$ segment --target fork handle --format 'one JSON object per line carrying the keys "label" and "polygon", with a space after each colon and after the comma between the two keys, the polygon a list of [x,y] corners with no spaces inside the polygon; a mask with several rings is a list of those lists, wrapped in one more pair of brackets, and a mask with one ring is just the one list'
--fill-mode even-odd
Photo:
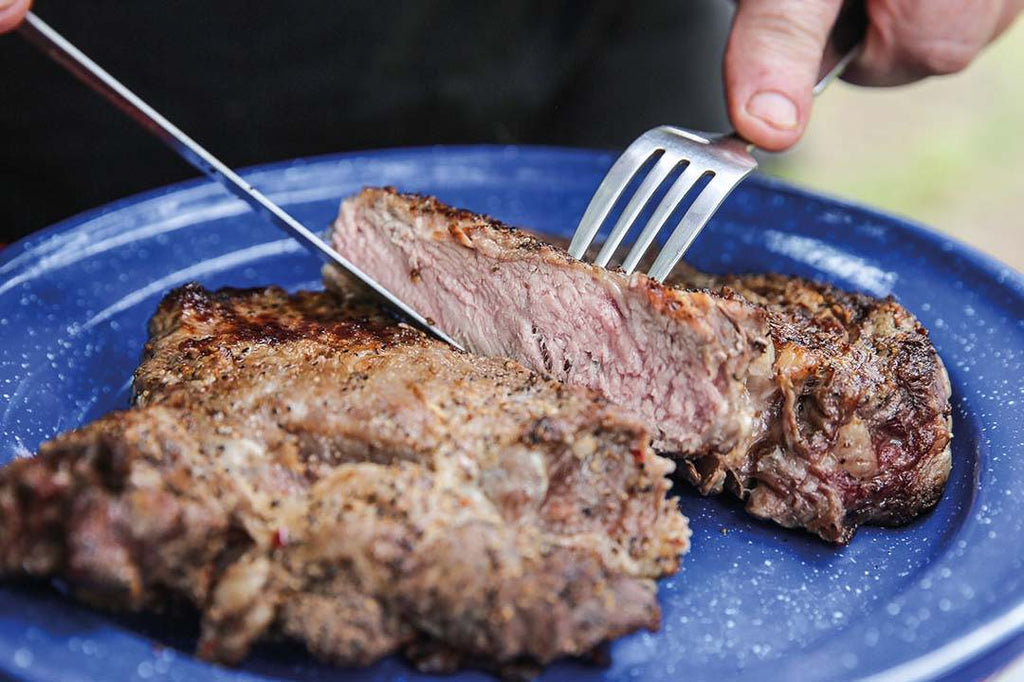
{"label": "fork handle", "polygon": [[850,63],[859,56],[863,48],[863,41],[869,22],[865,0],[846,0],[841,7],[825,48],[817,82],[812,91],[816,97],[833,81],[842,74]]}

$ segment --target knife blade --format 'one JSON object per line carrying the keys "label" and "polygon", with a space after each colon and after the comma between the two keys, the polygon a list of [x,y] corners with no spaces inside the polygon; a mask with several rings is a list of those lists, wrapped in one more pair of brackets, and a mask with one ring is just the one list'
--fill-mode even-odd
{"label": "knife blade", "polygon": [[163,142],[196,169],[223,185],[229,192],[247,203],[252,209],[289,234],[325,261],[338,265],[357,278],[424,330],[458,349],[463,350],[453,339],[336,251],[312,231],[303,225],[164,117],[33,13],[29,12],[19,30],[23,37],[125,113],[137,123]]}

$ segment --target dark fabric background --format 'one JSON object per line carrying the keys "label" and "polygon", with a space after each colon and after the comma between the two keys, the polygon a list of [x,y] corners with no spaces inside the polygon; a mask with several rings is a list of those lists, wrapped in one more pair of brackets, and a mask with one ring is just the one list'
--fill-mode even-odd
{"label": "dark fabric background", "polygon": [[[720,59],[730,13],[725,0],[492,0],[417,0],[258,2],[244,0],[37,0],[36,12],[165,115],[231,165],[242,166],[300,156],[365,148],[446,143],[533,143],[620,148],[648,127],[666,122],[713,131],[726,126],[720,81]],[[65,217],[125,195],[196,175],[188,166],[14,34],[0,37],[0,240],[6,242]]]}

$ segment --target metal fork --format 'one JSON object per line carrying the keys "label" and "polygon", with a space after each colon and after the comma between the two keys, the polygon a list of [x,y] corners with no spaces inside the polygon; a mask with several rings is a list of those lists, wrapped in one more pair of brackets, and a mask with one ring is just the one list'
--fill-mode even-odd
{"label": "metal fork", "polygon": [[[632,273],[671,216],[702,178],[710,176],[706,185],[697,194],[651,266],[647,276],[663,282],[714,213],[739,182],[759,165],[750,152],[754,147],[735,132],[715,135],[669,126],[660,126],[644,133],[630,145],[609,170],[590,202],[572,238],[568,253],[578,259],[583,259],[602,226],[629,184],[645,165],[657,159],[627,204],[605,240],[593,263],[605,268],[634,223],[656,192],[679,166],[686,165],[662,199],[623,260],[621,267],[627,274]],[[860,52],[868,20],[863,1],[843,3],[824,54],[819,79],[813,91],[816,96],[846,69]]]}

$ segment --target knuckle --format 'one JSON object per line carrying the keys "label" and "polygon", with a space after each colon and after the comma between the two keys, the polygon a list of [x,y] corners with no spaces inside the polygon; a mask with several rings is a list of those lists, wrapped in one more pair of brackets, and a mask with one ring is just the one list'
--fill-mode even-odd
{"label": "knuckle", "polygon": [[943,75],[958,72],[967,67],[981,49],[991,33],[990,21],[992,0],[975,0],[974,12],[951,11],[950,5],[906,0],[878,0],[872,7],[872,24],[881,29],[894,59],[922,75]]}
{"label": "knuckle", "polygon": [[938,75],[952,74],[961,71],[971,63],[977,51],[973,45],[954,39],[933,39],[916,44],[910,51],[910,55],[916,66],[929,74]]}

